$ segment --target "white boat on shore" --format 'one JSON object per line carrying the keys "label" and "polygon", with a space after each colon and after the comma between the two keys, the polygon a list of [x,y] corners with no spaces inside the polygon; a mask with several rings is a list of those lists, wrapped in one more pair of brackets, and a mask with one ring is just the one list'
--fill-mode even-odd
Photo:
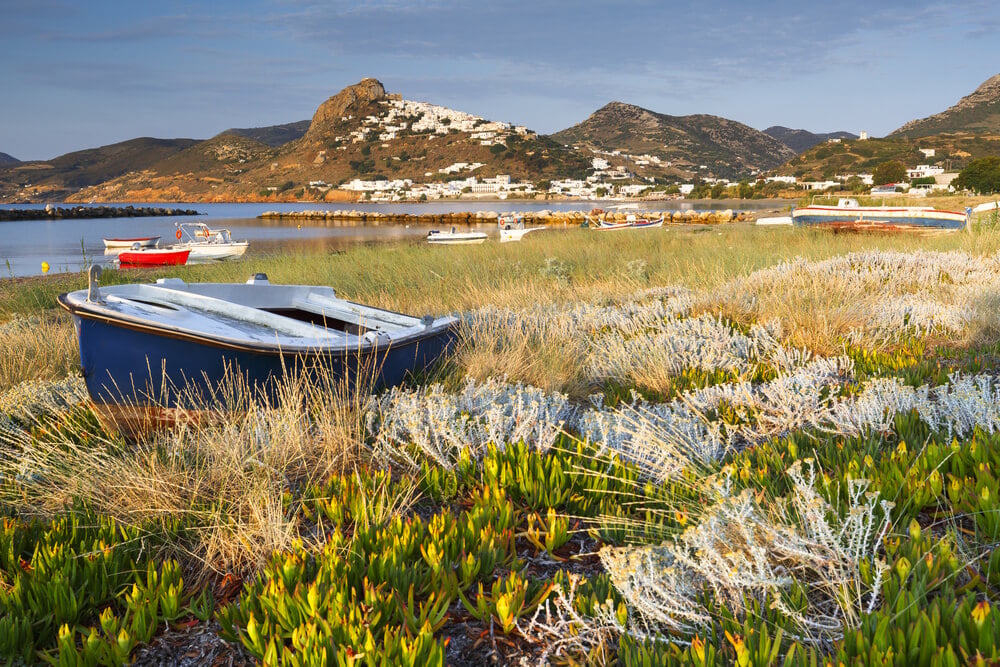
{"label": "white boat on shore", "polygon": [[189,259],[197,261],[202,260],[222,260],[242,256],[248,248],[248,241],[233,241],[229,230],[224,228],[220,229],[213,229],[202,223],[179,223],[176,234],[180,242],[169,247],[176,250],[186,249],[190,251]]}
{"label": "white boat on shore", "polygon": [[757,218],[755,222],[756,225],[785,225],[790,226],[794,223],[790,216],[775,216],[773,217],[765,217]]}
{"label": "white boat on shore", "polygon": [[855,198],[840,198],[836,206],[812,205],[793,209],[791,216],[795,226],[828,228],[835,230],[872,231],[953,231],[964,228],[969,222],[972,211],[971,207],[965,211],[952,211],[940,210],[930,207],[861,206]]}
{"label": "white boat on shore", "polygon": [[453,227],[450,232],[444,232],[437,230],[433,230],[429,231],[426,239],[428,243],[438,245],[455,245],[478,244],[485,242],[487,238],[487,234],[483,232],[459,232]]}
{"label": "white boat on shore", "polygon": [[160,236],[152,236],[150,237],[118,238],[103,238],[102,240],[106,250],[133,249],[137,243],[139,247],[156,247],[160,239]]}
{"label": "white boat on shore", "polygon": [[658,220],[653,220],[646,218],[640,218],[631,213],[626,215],[626,220],[619,222],[612,222],[598,218],[595,220],[586,215],[585,217],[590,227],[598,231],[609,231],[627,229],[638,229],[662,227],[666,217],[662,215]]}

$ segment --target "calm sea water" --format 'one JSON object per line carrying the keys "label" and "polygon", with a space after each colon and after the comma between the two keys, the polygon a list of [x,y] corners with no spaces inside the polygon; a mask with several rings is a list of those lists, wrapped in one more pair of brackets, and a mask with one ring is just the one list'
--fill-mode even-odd
{"label": "calm sea water", "polygon": [[[291,250],[338,250],[357,243],[421,243],[429,228],[422,226],[380,225],[370,224],[348,225],[324,221],[289,221],[261,220],[256,217],[266,211],[325,210],[346,209],[417,214],[470,211],[520,212],[543,210],[589,210],[597,206],[608,206],[607,202],[505,202],[452,201],[437,203],[409,204],[277,204],[273,203],[247,204],[149,204],[135,203],[131,205],[191,209],[204,214],[194,217],[160,217],[0,222],[0,279],[42,274],[42,262],[48,263],[51,272],[73,272],[82,270],[88,262],[104,263],[112,260],[115,255],[105,255],[102,239],[113,237],[161,236],[161,245],[173,242],[177,222],[194,221],[231,229],[234,239],[251,241],[247,256]],[[674,201],[640,204],[644,210],[717,209],[728,206],[717,201]],[[732,208],[756,209],[773,207],[775,203],[766,201],[737,202]],[[7,205],[0,208],[44,208],[44,204],[34,205]],[[482,225],[484,231],[494,231],[494,225]]]}

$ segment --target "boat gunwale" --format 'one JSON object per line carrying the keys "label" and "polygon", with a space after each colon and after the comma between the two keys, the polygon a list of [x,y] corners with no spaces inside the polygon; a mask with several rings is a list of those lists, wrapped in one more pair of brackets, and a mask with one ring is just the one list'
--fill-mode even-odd
{"label": "boat gunwale", "polygon": [[[229,350],[275,355],[306,355],[332,358],[355,354],[364,354],[437,337],[455,330],[459,319],[451,315],[434,318],[431,323],[418,330],[397,335],[374,329],[370,331],[384,334],[367,340],[364,335],[347,334],[353,339],[343,339],[336,344],[332,341],[328,344],[302,344],[274,342],[257,342],[195,332],[190,329],[161,324],[157,325],[154,320],[143,321],[130,314],[104,312],[89,306],[87,300],[75,304],[70,298],[73,294],[85,295],[87,290],[59,294],[56,301],[73,316],[122,328]],[[404,314],[354,303],[341,299],[346,303],[413,319],[415,323],[412,328],[416,328],[422,320]],[[293,320],[283,315],[268,313],[273,316]],[[256,309],[267,313],[266,309]]]}

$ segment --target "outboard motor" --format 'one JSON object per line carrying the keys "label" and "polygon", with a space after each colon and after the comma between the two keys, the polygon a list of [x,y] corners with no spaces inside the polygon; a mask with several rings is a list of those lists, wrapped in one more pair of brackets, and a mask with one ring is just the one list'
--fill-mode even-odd
{"label": "outboard motor", "polygon": [[246,283],[250,285],[265,285],[270,284],[267,274],[262,272],[258,272],[251,276]]}

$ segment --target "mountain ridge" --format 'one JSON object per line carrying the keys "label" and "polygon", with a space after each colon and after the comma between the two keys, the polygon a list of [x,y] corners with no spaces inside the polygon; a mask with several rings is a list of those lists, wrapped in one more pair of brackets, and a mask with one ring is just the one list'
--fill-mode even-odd
{"label": "mountain ridge", "polygon": [[620,151],[654,156],[690,173],[705,171],[717,176],[732,176],[776,167],[795,155],[794,151],[776,139],[737,121],[707,114],[673,116],[656,112],[628,103],[613,101],[600,108],[579,124],[550,135],[554,140],[569,144],[583,144],[600,151]]}
{"label": "mountain ridge", "polygon": [[1000,133],[1000,74],[996,74],[985,81],[971,93],[961,98],[956,104],[941,112],[924,118],[909,121],[888,135],[890,137],[904,137],[915,138],[935,134],[960,132],[982,134],[989,133],[996,134]]}
{"label": "mountain ridge", "polygon": [[816,145],[832,139],[858,139],[858,135],[844,131],[839,131],[823,133],[816,133],[803,129],[794,129],[782,126],[772,126],[763,130],[764,133],[780,141],[796,152],[800,154]]}

